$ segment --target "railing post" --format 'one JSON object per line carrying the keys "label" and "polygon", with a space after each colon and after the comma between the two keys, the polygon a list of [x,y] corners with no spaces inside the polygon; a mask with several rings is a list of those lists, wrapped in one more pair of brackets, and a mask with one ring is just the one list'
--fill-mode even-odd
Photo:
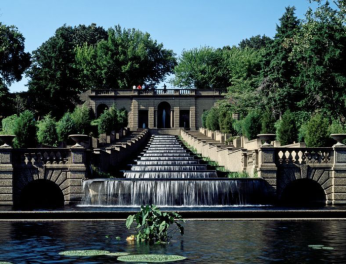
{"label": "railing post", "polygon": [[9,146],[0,146],[0,205],[13,205],[13,174],[12,155],[12,151],[13,149]]}
{"label": "railing post", "polygon": [[74,146],[70,148],[71,152],[71,164],[69,169],[68,178],[70,184],[69,185],[69,196],[68,194],[69,200],[65,202],[68,204],[73,204],[77,203],[81,201],[83,196],[83,191],[82,187],[83,181],[86,177],[86,150],[84,147],[74,145],[76,146]]}
{"label": "railing post", "polygon": [[262,145],[258,152],[259,157],[258,164],[258,176],[262,178],[268,182],[272,188],[272,195],[276,197],[277,183],[277,167],[275,161],[275,153],[276,155],[275,148],[271,145]]}
{"label": "railing post", "polygon": [[339,144],[333,145],[334,159],[332,170],[332,192],[328,198],[328,200],[330,199],[333,205],[334,204],[346,204],[346,145]]}

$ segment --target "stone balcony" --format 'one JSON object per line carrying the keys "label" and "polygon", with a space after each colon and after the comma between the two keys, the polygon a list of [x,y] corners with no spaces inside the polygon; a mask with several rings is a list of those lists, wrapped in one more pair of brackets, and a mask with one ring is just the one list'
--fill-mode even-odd
{"label": "stone balcony", "polygon": [[184,96],[182,97],[191,96],[219,96],[226,91],[222,89],[196,90],[198,89],[168,89],[164,90],[162,89],[148,90],[144,90],[118,89],[116,90],[91,90],[90,97],[97,96],[113,97],[113,96],[117,97],[140,96]]}

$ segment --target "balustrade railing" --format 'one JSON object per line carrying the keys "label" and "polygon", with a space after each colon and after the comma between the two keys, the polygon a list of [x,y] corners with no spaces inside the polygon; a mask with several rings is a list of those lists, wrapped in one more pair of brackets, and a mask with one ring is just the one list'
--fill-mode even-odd
{"label": "balustrade railing", "polygon": [[55,149],[49,148],[41,148],[37,149],[13,149],[13,163],[17,165],[40,164],[69,164],[70,162],[71,153],[70,149],[60,148]]}
{"label": "balustrade railing", "polygon": [[276,148],[276,161],[277,165],[300,164],[332,164],[334,160],[333,153],[333,148]]}
{"label": "balustrade railing", "polygon": [[140,89],[142,90],[134,89],[118,89],[116,90],[93,90],[91,91],[91,95],[102,96],[119,96],[142,95],[194,95],[205,96],[216,95],[220,95],[225,92],[227,91],[223,89],[199,89],[201,90],[193,89]]}

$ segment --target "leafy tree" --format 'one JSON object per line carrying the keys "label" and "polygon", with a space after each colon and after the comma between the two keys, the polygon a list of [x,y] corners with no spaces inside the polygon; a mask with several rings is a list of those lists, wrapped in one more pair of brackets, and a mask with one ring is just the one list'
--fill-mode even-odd
{"label": "leafy tree", "polygon": [[56,127],[56,123],[54,119],[49,114],[45,116],[43,120],[37,122],[37,128],[38,126],[37,135],[38,143],[51,146],[56,146],[58,139],[58,137]]}
{"label": "leafy tree", "polygon": [[14,141],[14,146],[20,148],[25,148],[36,147],[36,141],[37,143],[36,134],[37,129],[34,114],[28,110],[26,110],[22,113],[21,113],[16,122],[14,129],[14,133],[16,137]]}
{"label": "leafy tree", "polygon": [[243,130],[243,134],[250,140],[255,139],[260,132],[261,130],[261,120],[259,114],[256,112],[250,112],[244,119],[242,123]]}
{"label": "leafy tree", "polygon": [[66,112],[63,117],[59,120],[56,125],[58,138],[61,141],[65,141],[67,140],[69,135],[76,133],[76,126],[70,112]]}
{"label": "leafy tree", "polygon": [[275,128],[275,124],[276,120],[272,112],[268,109],[265,110],[267,111],[264,111],[261,117],[261,133],[264,134],[271,133],[275,133],[276,129]]}
{"label": "leafy tree", "polygon": [[346,97],[346,30],[343,17],[338,10],[332,9],[327,1],[321,5],[313,12],[310,8],[306,14],[306,22],[302,25],[301,29],[295,37],[293,41],[293,48],[290,60],[297,60],[297,67],[299,74],[296,79],[296,85],[300,87],[304,88],[304,95],[299,101],[299,106],[306,111],[314,112],[318,110],[324,114],[336,118],[346,117],[345,103]]}
{"label": "leafy tree", "polygon": [[173,81],[174,85],[181,87],[190,88],[204,89],[217,88],[225,88],[230,84],[228,71],[225,62],[223,58],[223,54],[224,50],[220,49],[216,50],[210,47],[203,47],[199,49],[184,50],[180,58],[179,59],[178,64],[174,69],[175,77]]}
{"label": "leafy tree", "polygon": [[234,133],[233,126],[233,119],[231,109],[229,104],[224,104],[220,103],[219,106],[219,123],[220,131],[223,133],[229,133],[233,134]]}
{"label": "leafy tree", "polygon": [[175,55],[172,50],[164,49],[163,44],[159,44],[151,38],[149,33],[144,33],[138,30],[132,29],[122,29],[119,25],[108,30],[108,39],[101,41],[94,47],[89,47],[85,45],[76,49],[76,59],[78,63],[78,67],[82,73],[81,78],[85,79],[84,83],[87,88],[110,88],[114,89],[123,88],[129,88],[134,85],[145,84],[149,86],[153,86],[164,80],[166,74],[172,73],[176,62]]}
{"label": "leafy tree", "polygon": [[3,119],[2,122],[2,129],[1,134],[10,135],[14,135],[14,132],[16,124],[18,117],[15,113],[14,115],[9,116]]}
{"label": "leafy tree", "polygon": [[271,38],[264,35],[263,36],[257,35],[258,36],[254,36],[249,39],[245,39],[240,42],[239,45],[239,46],[241,49],[250,48],[258,50],[264,48],[266,48],[271,44],[273,40]]}
{"label": "leafy tree", "polygon": [[206,125],[208,129],[213,131],[220,130],[218,116],[219,118],[219,112],[218,108],[214,107],[210,109],[206,119]]}
{"label": "leafy tree", "polygon": [[122,109],[117,110],[117,118],[118,128],[125,127],[127,127],[128,123],[128,113],[126,109],[124,108],[120,108]]}
{"label": "leafy tree", "polygon": [[102,27],[96,27],[94,24],[87,27],[81,25],[77,27],[72,27],[64,25],[56,30],[55,35],[42,44],[37,50],[33,51],[33,63],[31,68],[27,72],[27,76],[30,78],[29,83],[29,94],[31,98],[33,107],[41,117],[51,111],[53,117],[60,117],[64,114],[60,109],[68,110],[72,110],[79,99],[78,95],[87,89],[80,83],[80,77],[81,73],[76,64],[76,46],[82,46],[85,42],[89,45],[95,45],[99,40],[107,38],[107,34]]}
{"label": "leafy tree", "polygon": [[87,104],[83,104],[83,105],[75,107],[74,111],[72,112],[71,117],[73,121],[75,126],[76,132],[82,134],[86,134],[89,132],[90,128],[91,118],[91,114],[90,109],[85,105]]}
{"label": "leafy tree", "polygon": [[272,43],[265,51],[261,74],[262,75],[261,94],[266,99],[266,105],[273,109],[277,113],[281,115],[288,109],[297,110],[296,99],[301,93],[300,89],[295,87],[293,79],[298,76],[298,72],[296,62],[290,59],[293,44],[291,42],[300,27],[300,22],[295,15],[295,7],[287,7],[286,11],[280,20],[280,25],[277,26],[277,32]]}
{"label": "leafy tree", "polygon": [[315,114],[310,120],[307,124],[306,129],[305,142],[308,147],[324,147],[328,145],[331,141],[330,137],[329,136],[329,124],[328,119],[324,118],[321,114]]}
{"label": "leafy tree", "polygon": [[293,114],[288,110],[283,114],[282,119],[277,130],[277,135],[278,139],[282,145],[292,144],[292,143],[297,141],[298,129],[296,125],[295,119]]}
{"label": "leafy tree", "polygon": [[6,26],[0,22],[0,116],[5,116],[9,114],[11,109],[10,105],[12,104],[9,93],[8,86],[17,81],[21,80],[23,72],[30,66],[30,54],[24,51],[25,47],[24,43],[25,39],[15,26]]}

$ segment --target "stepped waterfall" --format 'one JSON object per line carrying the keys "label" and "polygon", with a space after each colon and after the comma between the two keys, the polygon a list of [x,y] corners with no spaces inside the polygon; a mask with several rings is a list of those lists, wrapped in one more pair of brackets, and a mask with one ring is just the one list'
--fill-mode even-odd
{"label": "stepped waterfall", "polygon": [[161,206],[173,207],[177,206],[188,207],[250,205],[256,205],[265,203],[267,190],[267,185],[263,180],[250,178],[251,179],[231,179],[218,177],[216,170],[208,170],[208,166],[194,155],[178,140],[176,136],[168,135],[153,135],[150,140],[147,147],[143,151],[134,164],[130,165],[130,170],[124,172],[124,178],[102,179],[94,179],[85,181],[83,186],[85,194],[83,206],[97,206],[134,207],[146,204],[153,204]]}

